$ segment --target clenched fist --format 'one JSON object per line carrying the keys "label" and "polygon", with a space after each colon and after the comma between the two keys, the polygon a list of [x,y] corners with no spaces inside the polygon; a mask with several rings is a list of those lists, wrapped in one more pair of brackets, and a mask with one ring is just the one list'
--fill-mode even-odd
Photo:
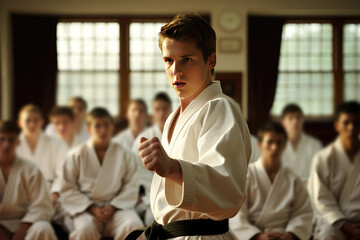
{"label": "clenched fist", "polygon": [[175,159],[170,158],[165,151],[162,146],[158,138],[147,139],[145,138],[140,138],[139,154],[146,169],[151,171],[155,171],[159,175],[163,177],[168,178],[174,181],[179,184],[182,184],[182,171],[179,162]]}

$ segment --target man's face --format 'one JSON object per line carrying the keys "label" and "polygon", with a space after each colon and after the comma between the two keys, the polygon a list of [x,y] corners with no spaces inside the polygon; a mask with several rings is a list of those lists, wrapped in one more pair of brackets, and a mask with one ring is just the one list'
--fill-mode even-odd
{"label": "man's face", "polygon": [[107,117],[104,117],[100,118],[96,118],[92,119],[90,124],[88,124],[88,131],[91,136],[92,141],[93,143],[102,144],[107,144],[111,139],[113,131],[113,124],[109,118]]}
{"label": "man's face", "polygon": [[74,118],[75,122],[79,122],[79,121],[83,122],[86,116],[86,110],[85,106],[81,103],[77,101],[73,100],[70,100],[68,103],[68,105],[72,110],[74,114]]}
{"label": "man's face", "polygon": [[19,144],[20,142],[17,135],[13,133],[10,133],[0,132],[0,163],[4,163],[8,160],[15,155],[16,148]]}
{"label": "man's face", "polygon": [[133,125],[138,127],[141,128],[145,126],[147,118],[147,113],[145,107],[141,104],[134,102],[130,104],[127,113],[127,118],[129,122],[130,125]]}
{"label": "man's face", "polygon": [[280,160],[281,159],[281,155],[284,150],[286,145],[285,142],[285,137],[281,134],[274,132],[266,132],[264,136],[262,142],[259,142],[259,147],[263,156],[268,159],[276,160]]}
{"label": "man's face", "polygon": [[51,117],[51,121],[58,135],[61,139],[63,139],[73,134],[74,132],[74,121],[67,115],[59,115]]}
{"label": "man's face", "polygon": [[341,113],[338,119],[335,123],[335,128],[338,133],[340,137],[340,138],[345,139],[349,141],[357,141],[359,137],[360,131],[360,115],[356,114],[353,114]]}
{"label": "man's face", "polygon": [[157,100],[153,102],[153,119],[155,123],[161,126],[163,126],[171,112],[171,107],[169,103],[161,100]]}
{"label": "man's face", "polygon": [[28,135],[38,134],[41,130],[42,127],[44,123],[42,118],[39,113],[28,111],[29,112],[24,112],[20,114],[19,123],[19,125],[25,135],[30,136]]}
{"label": "man's face", "polygon": [[162,52],[165,65],[165,71],[172,86],[179,98],[192,100],[194,98],[211,82],[211,74],[210,70],[214,68],[216,63],[216,55],[214,52],[205,63],[202,52],[193,41],[180,41],[166,37],[162,44]]}
{"label": "man's face", "polygon": [[300,134],[302,131],[303,130],[304,118],[302,114],[298,112],[294,113],[289,113],[287,114],[283,117],[281,122],[286,131],[288,135]]}

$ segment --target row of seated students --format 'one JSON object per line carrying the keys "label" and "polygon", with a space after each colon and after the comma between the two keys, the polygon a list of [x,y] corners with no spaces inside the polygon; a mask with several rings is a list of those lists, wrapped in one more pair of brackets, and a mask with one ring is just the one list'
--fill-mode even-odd
{"label": "row of seated students", "polygon": [[[70,234],[70,239],[100,239],[103,235],[122,240],[132,230],[151,224],[153,220],[149,202],[149,196],[152,174],[144,168],[137,154],[140,138],[161,137],[162,129],[167,118],[171,111],[171,102],[166,94],[160,93],[153,99],[153,126],[146,129],[147,109],[146,104],[141,100],[132,100],[128,106],[127,115],[129,127],[112,138],[114,125],[110,114],[104,108],[94,108],[87,116],[87,125],[83,122],[86,115],[86,102],[80,98],[69,99],[69,107],[55,107],[50,114],[51,123],[46,129],[46,134],[42,133],[43,118],[40,109],[33,105],[26,106],[20,111],[18,123],[22,132],[17,139],[17,126],[11,122],[3,121],[0,130],[1,155],[0,160],[1,169],[0,182],[0,239],[23,239],[57,239],[48,221],[62,225]],[[280,124],[268,122],[258,131],[258,139],[252,138],[252,157],[248,172],[247,197],[239,213],[230,220],[230,229],[236,239],[309,239],[313,233],[315,239],[358,239],[360,235],[359,152],[360,108],[358,102],[347,102],[338,107],[335,118],[335,125],[340,137],[335,142],[322,150],[321,143],[303,132],[304,115],[298,105],[290,104],[284,108]]]}

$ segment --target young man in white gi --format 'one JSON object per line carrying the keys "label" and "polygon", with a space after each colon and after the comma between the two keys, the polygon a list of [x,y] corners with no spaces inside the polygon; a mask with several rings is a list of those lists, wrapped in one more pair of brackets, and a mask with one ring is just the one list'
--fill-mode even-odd
{"label": "young man in white gi", "polygon": [[157,138],[148,139],[142,138],[139,148],[139,153],[146,168],[155,172],[151,188],[150,200],[155,222],[152,228],[152,234],[162,239],[177,237],[177,239],[231,239],[231,235],[228,229],[228,218],[233,217],[239,210],[245,198],[245,191],[247,167],[251,153],[250,133],[237,103],[222,93],[220,82],[212,80],[212,73],[216,63],[216,35],[209,23],[197,14],[179,14],[169,23],[163,26],[159,34],[159,46],[162,52],[166,74],[172,86],[180,100],[180,106],[170,115],[165,124],[161,143]]}
{"label": "young man in white gi", "polygon": [[59,196],[62,166],[66,158],[68,149],[65,143],[58,139],[47,135],[43,133],[42,128],[44,122],[42,113],[39,107],[33,104],[29,104],[20,109],[18,123],[22,131],[20,135],[20,143],[16,149],[17,155],[36,164],[44,175],[49,189],[54,207],[57,207],[58,203],[57,200]]}
{"label": "young man in white gi", "polygon": [[298,239],[307,240],[310,238],[312,230],[312,210],[309,196],[304,185],[298,176],[286,167],[282,166],[281,157],[286,145],[287,136],[285,130],[279,123],[267,122],[259,129],[258,136],[259,141],[258,144],[261,150],[262,154],[259,160],[249,166],[247,188],[247,198],[237,215],[230,220],[230,227],[236,239],[266,240],[289,240]]}
{"label": "young man in white gi", "polygon": [[318,153],[314,158],[308,185],[309,192],[315,212],[316,221],[316,225],[314,233],[314,239],[324,239],[328,240],[337,239],[360,239],[360,143],[359,139],[360,127],[360,104],[354,101],[342,103],[337,109],[335,115],[335,128],[338,133],[337,139],[332,143]]}
{"label": "young man in white gi", "polygon": [[128,104],[126,116],[128,123],[128,127],[113,137],[113,141],[114,141],[131,150],[135,140],[141,132],[145,131],[147,118],[148,117],[147,112],[147,107],[145,102],[141,99],[133,99]]}
{"label": "young man in white gi", "polygon": [[49,192],[46,185],[46,181],[38,167],[32,163],[21,158],[16,155],[16,148],[20,142],[18,137],[20,130],[14,122],[8,121],[0,122],[0,216],[0,240],[24,240],[55,240],[56,236],[49,222],[54,212],[51,202]]}
{"label": "young man in white gi", "polygon": [[70,239],[98,240],[102,237],[112,237],[116,240],[123,240],[127,234],[135,229],[143,226],[142,221],[136,213],[134,208],[138,198],[138,186],[135,179],[137,167],[136,161],[132,152],[126,150],[119,144],[111,142],[113,127],[113,121],[108,111],[103,108],[95,108],[87,116],[88,130],[91,136],[87,143],[81,145],[74,149],[69,155],[64,166],[61,188],[61,202],[62,206],[73,218],[74,229],[70,234]]}
{"label": "young man in white gi", "polygon": [[294,104],[289,104],[283,108],[281,118],[281,122],[287,133],[288,139],[285,150],[282,156],[282,164],[290,169],[300,177],[305,184],[310,174],[310,170],[313,157],[318,152],[322,149],[322,145],[320,141],[313,137],[307,134],[303,131],[303,127],[305,118],[302,109],[298,105]]}

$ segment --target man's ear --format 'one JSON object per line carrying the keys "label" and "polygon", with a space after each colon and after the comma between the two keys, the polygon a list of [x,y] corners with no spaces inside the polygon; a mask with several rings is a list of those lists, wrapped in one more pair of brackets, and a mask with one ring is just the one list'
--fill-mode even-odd
{"label": "man's ear", "polygon": [[334,128],[336,132],[339,132],[339,125],[338,121],[335,121],[334,124]]}
{"label": "man's ear", "polygon": [[213,53],[209,56],[208,63],[208,69],[210,70],[215,68],[216,62],[216,54],[215,52]]}

